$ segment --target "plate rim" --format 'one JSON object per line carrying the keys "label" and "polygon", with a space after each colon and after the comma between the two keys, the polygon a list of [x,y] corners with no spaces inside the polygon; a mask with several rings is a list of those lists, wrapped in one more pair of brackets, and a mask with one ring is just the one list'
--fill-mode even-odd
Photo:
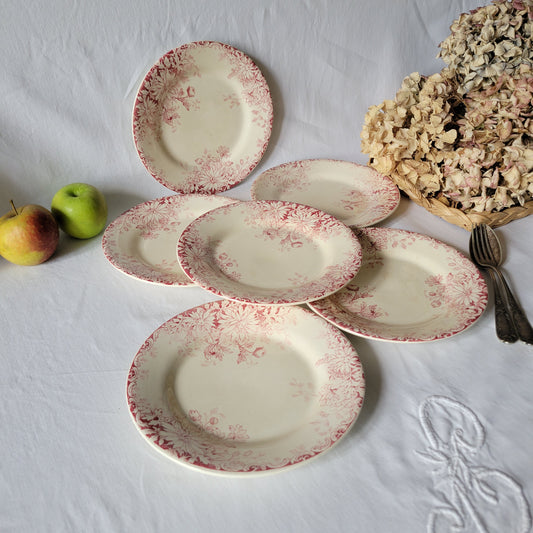
{"label": "plate rim", "polygon": [[[274,115],[274,108],[271,89],[265,76],[256,61],[243,51],[229,44],[216,40],[205,39],[192,41],[177,46],[167,51],[156,60],[146,72],[138,85],[131,114],[131,131],[134,147],[138,156],[144,167],[157,182],[176,193],[183,194],[216,194],[229,190],[244,181],[253,171],[264,157],[272,135]],[[242,60],[247,62],[251,70],[256,73],[267,98],[268,113],[265,120],[267,124],[264,141],[257,152],[253,154],[252,160],[245,174],[209,190],[184,190],[183,185],[174,184],[151,168],[140,146],[136,123],[138,116],[138,109],[141,92],[161,63],[167,58],[174,54],[178,54],[181,50],[203,47],[216,47],[233,52]]]}
{"label": "plate rim", "polygon": [[[324,449],[314,450],[310,453],[299,454],[280,465],[271,466],[263,464],[250,464],[247,469],[225,469],[213,463],[207,464],[198,460],[192,461],[187,460],[189,454],[185,453],[173,453],[153,440],[139,424],[136,417],[138,400],[135,394],[135,384],[138,380],[143,378],[141,365],[136,364],[146,353],[153,362],[154,356],[150,356],[150,350],[157,342],[158,333],[170,324],[174,324],[189,313],[201,308],[206,309],[216,308],[222,306],[241,306],[258,308],[262,306],[222,299],[212,301],[195,306],[179,313],[159,325],[145,340],[134,357],[129,368],[126,381],[126,401],[129,413],[136,429],[148,443],[160,453],[174,462],[196,471],[222,476],[262,476],[282,472],[303,465],[320,457],[332,449],[349,434],[358,419],[364,407],[367,388],[365,369],[362,361],[354,345],[341,330],[303,306],[281,306],[283,312],[300,314],[303,320],[316,320],[317,327],[322,327],[328,339],[337,339],[347,348],[343,351],[346,357],[352,357],[358,379],[350,413],[350,419],[345,423],[338,422],[335,427],[334,436]],[[328,373],[329,380],[334,379]],[[176,452],[176,444],[172,450]]]}

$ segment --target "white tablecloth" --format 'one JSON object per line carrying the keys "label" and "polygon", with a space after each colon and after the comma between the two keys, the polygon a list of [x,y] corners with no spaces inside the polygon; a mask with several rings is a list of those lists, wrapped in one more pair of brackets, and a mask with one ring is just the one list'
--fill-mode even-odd
{"label": "white tablecloth", "polygon": [[[179,312],[217,298],[198,288],[172,288],[140,282],[114,269],[102,254],[101,237],[79,242],[62,235],[57,254],[39,267],[20,267],[0,259],[0,392],[0,532],[212,532],[291,532],[356,531],[377,533],[431,531],[490,532],[529,532],[533,495],[533,428],[532,393],[533,349],[522,344],[504,345],[495,338],[493,301],[477,323],[462,334],[432,343],[400,345],[351,337],[366,370],[367,394],[362,413],[352,431],[332,451],[302,466],[271,476],[238,479],[212,476],[180,466],[157,452],[143,439],[130,419],[125,394],[127,373],[135,352],[156,327]],[[1,4],[0,211],[8,212],[11,197],[17,204],[36,203],[49,207],[54,192],[67,183],[83,181],[101,188],[109,202],[109,222],[137,203],[172,193],[149,176],[133,147],[130,116],[137,87],[151,65],[168,50],[194,40],[216,40],[235,46],[253,58],[262,70],[272,91],[275,116],[271,140],[264,157],[250,177],[225,195],[248,200],[252,181],[260,172],[284,162],[309,158],[332,158],[367,163],[358,140],[367,108],[395,95],[403,77],[414,71],[429,75],[444,67],[436,55],[454,17],[479,5],[478,1],[257,0],[77,1],[4,0]],[[533,317],[533,281],[531,236],[533,220],[522,219],[497,230],[505,245],[505,270],[526,311]],[[466,252],[469,234],[404,199],[395,214],[380,225],[422,232]]]}

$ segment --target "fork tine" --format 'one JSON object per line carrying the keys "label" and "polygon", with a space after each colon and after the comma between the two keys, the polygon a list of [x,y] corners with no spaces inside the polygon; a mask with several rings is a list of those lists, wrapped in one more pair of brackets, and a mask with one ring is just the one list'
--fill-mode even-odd
{"label": "fork tine", "polygon": [[487,228],[485,224],[480,224],[479,228],[479,232],[480,244],[481,253],[485,262],[490,262],[492,254],[490,245],[488,237]]}
{"label": "fork tine", "polygon": [[469,244],[469,248],[470,254],[472,259],[477,262],[475,247],[475,225],[473,225],[471,231],[470,239]]}
{"label": "fork tine", "polygon": [[481,263],[486,263],[486,258],[484,242],[483,229],[483,224],[476,225],[475,234],[476,251],[478,259]]}
{"label": "fork tine", "polygon": [[476,263],[481,261],[480,253],[479,232],[479,225],[477,224],[473,226],[471,233],[471,239],[470,241],[471,245],[471,249],[470,249],[472,257]]}

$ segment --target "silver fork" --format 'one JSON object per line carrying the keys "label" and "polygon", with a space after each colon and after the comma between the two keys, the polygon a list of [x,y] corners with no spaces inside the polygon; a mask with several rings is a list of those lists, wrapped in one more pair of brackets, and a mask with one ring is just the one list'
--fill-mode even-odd
{"label": "silver fork", "polygon": [[[518,304],[503,275],[499,268],[502,262],[502,256],[500,244],[496,234],[490,227],[485,224],[481,224],[472,229],[473,252],[478,256],[479,266],[489,269],[495,288],[495,299],[496,313],[498,314],[497,304],[496,300],[497,296],[496,292],[500,292],[499,297],[506,309],[500,325],[503,330],[502,335],[506,336],[508,329],[506,320],[510,322],[514,331],[509,340],[504,342],[514,342],[519,339],[527,344],[533,344],[533,329],[524,313]],[[500,293],[503,287],[503,297]]]}
{"label": "silver fork", "polygon": [[469,244],[470,255],[475,264],[479,267],[488,270],[491,277],[494,293],[495,317],[496,334],[499,339],[506,343],[515,343],[518,339],[518,334],[513,324],[511,315],[506,301],[504,300],[499,280],[496,273],[496,269],[489,259],[486,232],[483,233],[482,224],[473,227],[471,233]]}
{"label": "silver fork", "polygon": [[504,297],[507,301],[512,320],[517,331],[520,340],[528,344],[533,344],[533,329],[526,316],[514,296],[502,272],[499,268],[503,262],[503,258],[500,243],[494,230],[489,225],[483,225],[482,230],[487,245],[489,262],[494,266],[497,277],[504,289]]}

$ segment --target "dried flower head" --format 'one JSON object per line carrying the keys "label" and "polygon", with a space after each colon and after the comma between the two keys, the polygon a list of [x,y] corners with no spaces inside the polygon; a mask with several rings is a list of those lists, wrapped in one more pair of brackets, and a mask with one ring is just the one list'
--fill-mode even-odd
{"label": "dried flower head", "polygon": [[440,51],[438,55],[456,75],[458,82],[458,93],[464,94],[470,91],[486,88],[492,85],[504,74],[515,75],[522,65],[533,66],[533,50],[531,43],[533,28],[533,0],[495,0],[491,4],[461,15],[450,27],[451,33],[440,45]]}
{"label": "dried flower head", "polygon": [[522,65],[514,75],[503,74],[488,88],[459,95],[456,76],[450,68],[428,77],[415,73],[405,78],[395,98],[369,108],[361,135],[361,150],[370,156],[370,165],[386,175],[398,175],[412,183],[425,197],[432,197],[465,211],[498,211],[533,199],[533,73],[527,65]]}

